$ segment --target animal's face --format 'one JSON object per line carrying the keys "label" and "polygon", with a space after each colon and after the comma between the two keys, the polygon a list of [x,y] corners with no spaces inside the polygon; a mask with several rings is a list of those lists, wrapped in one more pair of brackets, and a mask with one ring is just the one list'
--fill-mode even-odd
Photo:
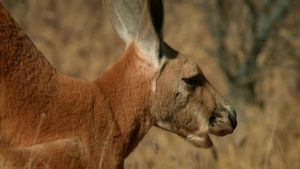
{"label": "animal's face", "polygon": [[181,136],[195,145],[201,147],[208,147],[213,146],[208,134],[212,134],[221,136],[232,133],[237,124],[236,119],[236,113],[222,96],[220,96],[213,86],[206,79],[198,65],[179,55],[178,57],[168,60],[161,69],[156,81],[153,101],[155,103],[152,112],[157,126],[164,129],[175,133]]}

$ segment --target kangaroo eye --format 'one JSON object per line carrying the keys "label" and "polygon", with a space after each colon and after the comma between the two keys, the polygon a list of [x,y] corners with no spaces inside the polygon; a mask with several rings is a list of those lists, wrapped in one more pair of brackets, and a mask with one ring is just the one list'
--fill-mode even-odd
{"label": "kangaroo eye", "polygon": [[205,84],[206,80],[202,75],[198,74],[197,75],[187,78],[182,78],[182,79],[185,83],[194,87],[197,86],[203,86]]}

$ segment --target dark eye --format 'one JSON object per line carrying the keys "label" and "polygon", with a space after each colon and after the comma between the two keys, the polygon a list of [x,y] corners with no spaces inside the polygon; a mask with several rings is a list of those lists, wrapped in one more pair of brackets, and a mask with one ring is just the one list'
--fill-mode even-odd
{"label": "dark eye", "polygon": [[206,80],[203,76],[204,75],[197,74],[197,75],[187,78],[182,78],[182,79],[185,83],[194,87],[197,86],[203,86],[205,84]]}

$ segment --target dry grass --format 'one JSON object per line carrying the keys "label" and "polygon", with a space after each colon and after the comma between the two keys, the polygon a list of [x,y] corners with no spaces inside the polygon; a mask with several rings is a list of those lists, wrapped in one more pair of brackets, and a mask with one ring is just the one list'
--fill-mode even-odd
{"label": "dry grass", "polygon": [[[259,99],[264,100],[266,104],[264,110],[257,106],[239,102],[231,98],[238,111],[239,125],[234,134],[221,138],[213,137],[215,149],[197,149],[177,136],[154,128],[149,132],[137,148],[126,161],[125,168],[130,169],[144,168],[149,169],[183,169],[212,169],[216,168],[229,169],[293,169],[300,168],[299,154],[300,150],[300,121],[298,116],[300,112],[299,97],[300,84],[299,69],[290,67],[290,63],[295,63],[299,59],[300,53],[294,53],[296,60],[286,60],[287,49],[278,42],[279,47],[276,55],[282,55],[284,65],[264,72],[257,88]],[[39,48],[59,71],[77,77],[92,80],[111,65],[122,53],[124,46],[114,32],[104,13],[100,0],[91,0],[87,2],[83,0],[64,1],[38,0],[23,1],[19,0],[12,0],[16,5],[10,7],[11,12]],[[223,76],[214,60],[204,52],[204,48],[213,46],[204,24],[205,20],[197,7],[190,3],[177,3],[170,1],[166,1],[166,14],[165,33],[167,41],[173,46],[184,54],[191,57],[200,64],[207,77],[221,93],[227,93],[227,87]],[[288,19],[285,26],[278,32],[287,37],[288,42],[295,48],[300,48],[299,37],[295,39],[294,35],[299,35],[299,29],[292,25],[298,20],[299,12],[295,12]],[[273,40],[270,44],[277,43]]]}

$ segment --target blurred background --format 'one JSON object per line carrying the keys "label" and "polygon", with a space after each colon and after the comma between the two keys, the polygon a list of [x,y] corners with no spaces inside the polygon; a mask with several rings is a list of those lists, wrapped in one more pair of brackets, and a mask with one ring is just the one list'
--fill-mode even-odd
{"label": "blurred background", "polygon": [[[208,79],[236,108],[238,112],[238,127],[234,133],[225,137],[213,137],[214,149],[202,149],[196,148],[177,136],[158,129],[152,128],[137,148],[126,160],[125,169],[255,169],[300,169],[300,0],[164,0],[165,8],[165,19],[164,30],[165,40],[176,49],[199,64]],[[73,76],[89,80],[93,80],[112,65],[120,56],[125,48],[124,44],[117,36],[109,22],[102,6],[102,0],[63,0],[58,1],[50,0],[0,0],[7,8],[23,29],[58,71]]]}

